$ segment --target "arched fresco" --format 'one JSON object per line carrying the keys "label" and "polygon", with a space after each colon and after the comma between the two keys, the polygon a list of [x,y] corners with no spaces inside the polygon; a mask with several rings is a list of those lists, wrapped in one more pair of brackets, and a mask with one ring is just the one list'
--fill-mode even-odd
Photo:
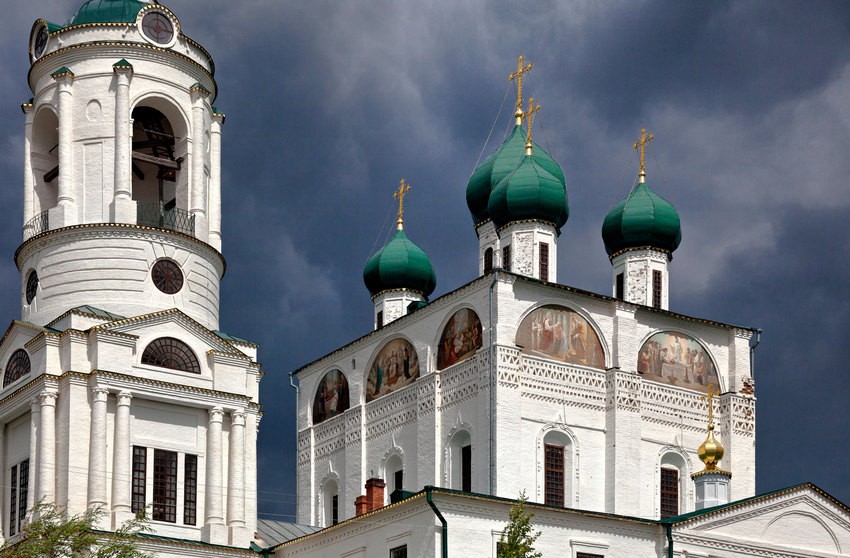
{"label": "arched fresco", "polygon": [[468,308],[463,308],[454,313],[446,325],[441,336],[438,349],[438,358],[437,368],[441,370],[456,363],[464,360],[474,355],[477,350],[482,347],[482,327],[478,315],[472,310]]}
{"label": "arched fresco", "polygon": [[415,381],[420,376],[420,368],[417,354],[414,348],[407,340],[399,338],[389,342],[380,350],[369,371],[366,386],[366,403],[404,387]]}
{"label": "arched fresco", "polygon": [[638,370],[646,379],[676,386],[705,392],[710,384],[720,386],[714,364],[708,353],[696,340],[685,334],[672,332],[661,332],[653,335],[644,343],[638,355]]}
{"label": "arched fresco", "polygon": [[348,409],[350,404],[348,383],[344,374],[339,370],[334,369],[328,372],[319,383],[316,392],[313,405],[313,424],[317,424],[342,413]]}
{"label": "arched fresco", "polygon": [[548,305],[535,310],[523,319],[517,331],[516,342],[524,353],[556,359],[569,363],[598,368],[605,368],[604,353],[599,338],[586,319],[576,312],[562,306]]}

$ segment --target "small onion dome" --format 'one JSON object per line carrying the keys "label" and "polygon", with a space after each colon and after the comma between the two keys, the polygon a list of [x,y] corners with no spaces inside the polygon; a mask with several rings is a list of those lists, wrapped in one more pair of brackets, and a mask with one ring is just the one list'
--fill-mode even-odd
{"label": "small onion dome", "polygon": [[707,437],[703,443],[698,447],[698,457],[705,465],[705,471],[712,471],[717,469],[717,465],[724,455],[724,449],[720,442],[715,438],[713,432],[714,428],[714,424],[709,424]]}
{"label": "small onion dome", "polygon": [[141,9],[150,4],[150,1],[138,0],[87,0],[66,24],[66,27],[77,25],[93,23],[132,23],[136,21],[137,16]]}
{"label": "small onion dome", "polygon": [[436,278],[429,258],[421,248],[407,238],[403,230],[398,230],[393,238],[379,251],[369,258],[365,266],[363,274],[364,282],[372,297],[383,291],[404,289],[420,293],[426,297],[432,293],[436,285]]}
{"label": "small onion dome", "polygon": [[498,183],[491,193],[488,205],[488,212],[496,227],[501,227],[511,222],[529,220],[542,221],[552,223],[558,231],[568,221],[569,209],[566,190],[561,178],[554,175],[532,155],[525,156],[517,168]]}
{"label": "small onion dome", "polygon": [[[489,219],[488,205],[491,193],[495,187],[519,165],[525,155],[525,146],[527,134],[521,125],[517,125],[502,145],[491,154],[475,169],[468,182],[466,193],[467,203],[475,224],[477,225]],[[559,180],[565,188],[565,179],[563,171],[554,159],[534,142],[532,159]]]}
{"label": "small onion dome", "polygon": [[681,231],[679,215],[672,205],[654,192],[646,183],[641,182],[625,199],[614,207],[605,218],[602,229],[602,236],[608,255],[611,256],[627,248],[651,247],[666,251],[671,255],[681,242]]}

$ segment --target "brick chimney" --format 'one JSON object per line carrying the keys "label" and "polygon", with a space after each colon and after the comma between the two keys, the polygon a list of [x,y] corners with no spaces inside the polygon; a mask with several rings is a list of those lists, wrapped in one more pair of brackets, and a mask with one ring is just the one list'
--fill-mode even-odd
{"label": "brick chimney", "polygon": [[363,515],[369,511],[368,506],[367,498],[364,494],[356,498],[354,504],[355,502],[355,508],[356,516]]}
{"label": "brick chimney", "polygon": [[355,499],[355,510],[357,516],[367,513],[384,506],[384,492],[386,485],[382,479],[375,478],[371,478],[365,483],[366,494],[359,496]]}

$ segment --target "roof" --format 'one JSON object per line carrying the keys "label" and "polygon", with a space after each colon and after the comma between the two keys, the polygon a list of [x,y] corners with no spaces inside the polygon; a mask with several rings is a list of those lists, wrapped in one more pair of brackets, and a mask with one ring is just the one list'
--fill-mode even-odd
{"label": "roof", "polygon": [[256,535],[259,541],[263,543],[263,547],[268,547],[273,546],[311,534],[321,530],[321,528],[303,524],[260,518],[258,518]]}
{"label": "roof", "polygon": [[426,297],[432,293],[436,285],[436,277],[430,259],[424,251],[407,237],[401,228],[390,241],[379,251],[370,257],[364,268],[363,276],[365,285],[373,297],[383,291],[390,290],[407,289],[421,293]]}
{"label": "roof", "polygon": [[65,24],[66,27],[91,23],[135,23],[139,11],[150,3],[142,0],[87,0]]}
{"label": "roof", "polygon": [[83,313],[95,316],[100,318],[107,319],[112,321],[125,319],[125,317],[90,305],[83,305],[72,308],[70,311]]}

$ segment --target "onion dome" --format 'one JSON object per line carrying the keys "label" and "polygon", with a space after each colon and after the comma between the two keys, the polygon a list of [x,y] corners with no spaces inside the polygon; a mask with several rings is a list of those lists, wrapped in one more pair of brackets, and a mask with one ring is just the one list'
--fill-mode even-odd
{"label": "onion dome", "polygon": [[430,260],[424,251],[407,237],[403,229],[400,226],[394,237],[379,251],[369,258],[365,266],[363,274],[364,282],[372,297],[384,291],[391,290],[408,290],[420,293],[426,297],[434,291],[436,284],[436,278]]}
{"label": "onion dome", "polygon": [[66,24],[66,27],[76,25],[95,23],[132,23],[136,21],[137,16],[141,9],[150,4],[150,1],[138,0],[87,0]]}
{"label": "onion dome", "polygon": [[[477,225],[490,219],[488,206],[491,193],[499,183],[519,166],[525,156],[526,146],[526,133],[522,126],[517,124],[510,135],[501,146],[484,160],[473,172],[468,182],[466,193],[467,203],[475,224]],[[565,190],[565,179],[563,171],[556,161],[544,150],[533,142],[533,151],[532,158],[535,162],[558,180]]]}
{"label": "onion dome", "polygon": [[722,445],[714,436],[714,424],[710,423],[708,426],[708,434],[706,440],[698,447],[698,457],[705,465],[705,471],[711,471],[716,470],[719,462],[723,457],[725,451]]}
{"label": "onion dome", "polygon": [[567,196],[562,173],[558,176],[549,171],[532,153],[524,156],[518,167],[498,183],[491,193],[488,204],[488,214],[498,228],[511,222],[527,220],[542,221],[552,223],[558,231],[567,221],[569,214]]}
{"label": "onion dome", "polygon": [[614,207],[605,218],[602,229],[602,237],[609,257],[628,248],[655,248],[668,252],[672,259],[672,253],[681,243],[681,231],[679,215],[673,205],[657,194],[644,182],[640,182],[625,199]]}

